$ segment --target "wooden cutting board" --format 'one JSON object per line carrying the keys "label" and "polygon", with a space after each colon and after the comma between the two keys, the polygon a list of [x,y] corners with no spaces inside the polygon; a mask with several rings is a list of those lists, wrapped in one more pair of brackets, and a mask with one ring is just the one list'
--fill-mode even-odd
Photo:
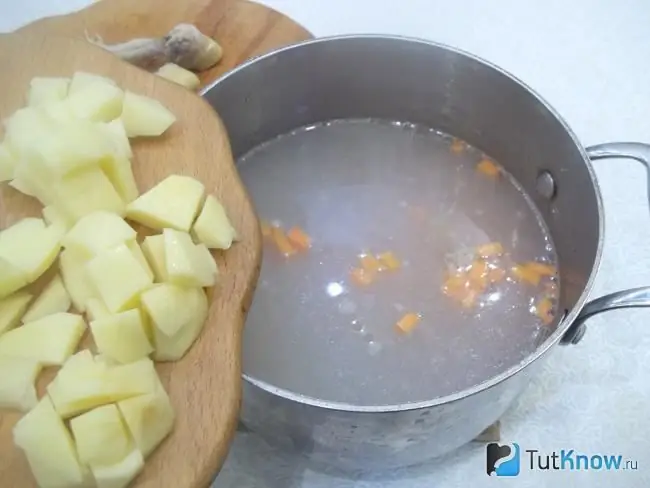
{"label": "wooden cutting board", "polygon": [[[171,2],[164,0],[104,0],[74,14],[40,20],[11,34],[0,36],[0,56],[15,59],[21,53],[39,52],[33,59],[22,63],[37,72],[41,62],[44,71],[30,75],[63,75],[72,69],[82,69],[84,59],[89,59],[86,70],[114,77],[125,86],[160,99],[179,115],[179,122],[189,122],[192,109],[201,110],[200,123],[219,132],[221,123],[202,100],[188,91],[130,66],[120,68],[117,58],[97,48],[85,44],[77,51],[79,43],[59,37],[53,42],[42,42],[42,35],[67,36],[84,40],[86,34],[99,35],[107,42],[120,42],[139,37],[161,36],[178,23],[193,23],[205,34],[217,39],[224,49],[224,58],[216,67],[202,74],[203,84],[211,83],[221,74],[253,56],[262,54],[274,48],[310,38],[306,30],[280,14],[265,7],[241,0],[190,0]],[[209,486],[221,467],[235,432],[241,398],[241,329],[259,271],[259,243],[254,240],[217,259],[225,279],[232,279],[231,287],[214,300],[211,306],[211,319],[200,339],[179,363],[159,364],[157,368],[177,413],[176,429],[146,462],[144,471],[132,485],[141,488],[192,488]],[[5,411],[0,413],[0,486],[8,488],[31,488],[36,486],[23,455],[11,444],[11,429],[18,417]],[[238,181],[226,139],[216,137],[209,147],[184,139],[188,154],[192,154],[191,146],[198,145],[201,160],[208,160],[216,154],[225,154],[224,175],[206,185],[218,196],[222,188]],[[238,209],[239,215],[233,219],[245,235],[254,237],[258,231],[254,212],[244,192],[234,192],[224,203]],[[134,145],[135,158],[153,165],[166,157],[161,146],[152,141]],[[0,228],[23,213],[9,215],[8,208],[16,208],[11,191],[4,189],[0,191]],[[27,69],[20,74],[15,74],[16,66],[11,65],[15,86],[5,80],[4,90],[19,90],[18,86],[30,78]],[[48,58],[47,53],[64,50],[70,47],[70,55],[60,64]],[[0,104],[1,113],[17,108],[20,102]],[[171,139],[185,137],[180,129],[169,134]],[[90,57],[77,59],[72,52],[84,52]],[[197,167],[197,177],[207,170]],[[240,276],[238,266],[248,266]],[[44,385],[41,378],[38,389],[42,394]],[[144,178],[136,171],[136,177],[141,184]],[[221,319],[233,327],[224,329]],[[225,318],[221,315],[225,309],[231,310]],[[37,209],[32,204],[30,214]],[[148,182],[141,191],[152,185]]]}

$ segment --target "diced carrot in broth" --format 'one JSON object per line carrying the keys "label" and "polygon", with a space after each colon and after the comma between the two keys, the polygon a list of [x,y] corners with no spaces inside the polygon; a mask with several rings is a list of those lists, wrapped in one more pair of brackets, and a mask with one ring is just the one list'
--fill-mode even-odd
{"label": "diced carrot in broth", "polygon": [[487,286],[488,282],[488,276],[489,270],[487,262],[483,260],[475,260],[472,264],[469,270],[468,275],[469,281],[472,288],[481,291]]}
{"label": "diced carrot in broth", "polygon": [[541,277],[535,270],[525,266],[520,265],[516,265],[511,268],[512,275],[519,281],[523,281],[535,286],[539,285]]}
{"label": "diced carrot in broth", "polygon": [[542,320],[545,325],[549,325],[553,320],[553,305],[551,300],[547,296],[538,302],[535,307],[536,311],[536,315]]}
{"label": "diced carrot in broth", "polygon": [[375,276],[375,272],[369,271],[362,268],[355,268],[351,270],[350,275],[351,279],[356,285],[361,286],[367,286],[371,284],[374,280]]}
{"label": "diced carrot in broth", "polygon": [[464,151],[465,147],[462,141],[456,138],[454,138],[450,146],[450,151],[455,154],[458,154]]}
{"label": "diced carrot in broth", "polygon": [[449,297],[453,298],[457,300],[462,300],[466,293],[469,287],[468,278],[463,274],[458,274],[450,276],[446,279],[442,286],[443,293]]}
{"label": "diced carrot in broth", "polygon": [[476,252],[477,255],[483,258],[496,257],[502,255],[504,251],[502,244],[499,242],[492,242],[490,243],[484,244],[477,247]]}
{"label": "diced carrot in broth", "polygon": [[304,230],[297,226],[294,226],[288,231],[287,236],[290,242],[295,246],[301,249],[305,250],[311,247],[312,242],[311,237],[304,232]]}
{"label": "diced carrot in broth", "polygon": [[487,176],[491,177],[495,177],[499,175],[500,171],[499,167],[492,161],[488,159],[482,159],[477,166],[477,171]]}
{"label": "diced carrot in broth", "polygon": [[506,271],[502,268],[494,268],[489,271],[488,276],[488,281],[491,283],[497,283],[502,282],[506,275]]}
{"label": "diced carrot in broth", "polygon": [[476,290],[470,289],[462,299],[461,302],[462,306],[466,308],[471,308],[475,303],[478,296],[478,292]]}
{"label": "diced carrot in broth", "polygon": [[270,223],[264,220],[261,220],[260,223],[261,232],[264,238],[265,237],[270,237],[272,233],[272,229]]}
{"label": "diced carrot in broth", "polygon": [[401,262],[397,258],[391,251],[389,251],[378,254],[377,257],[379,260],[387,269],[391,270],[395,270],[401,268]]}
{"label": "diced carrot in broth", "polygon": [[360,256],[360,263],[363,269],[371,273],[379,272],[385,269],[384,265],[374,256],[370,254],[364,254]]}
{"label": "diced carrot in broth", "polygon": [[279,252],[286,257],[288,257],[296,253],[296,249],[294,248],[289,240],[281,228],[276,226],[271,226],[271,236]]}
{"label": "diced carrot in broth", "polygon": [[420,315],[413,313],[407,313],[394,325],[399,332],[408,334],[415,328],[420,321]]}
{"label": "diced carrot in broth", "polygon": [[557,269],[555,266],[548,264],[534,261],[530,261],[525,264],[526,267],[535,271],[541,276],[545,276],[549,277],[557,275]]}

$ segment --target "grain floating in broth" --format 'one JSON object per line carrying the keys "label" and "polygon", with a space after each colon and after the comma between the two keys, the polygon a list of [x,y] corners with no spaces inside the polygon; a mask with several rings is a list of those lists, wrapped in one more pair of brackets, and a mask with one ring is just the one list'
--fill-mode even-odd
{"label": "grain floating in broth", "polygon": [[533,204],[512,177],[486,155],[458,140],[419,125],[373,120],[340,120],[299,129],[258,146],[240,159],[238,167],[262,220],[265,250],[259,283],[244,332],[244,374],[294,393],[326,401],[360,405],[388,405],[430,400],[476,385],[524,359],[547,333],[555,312],[558,287],[555,277],[556,257],[550,235]]}

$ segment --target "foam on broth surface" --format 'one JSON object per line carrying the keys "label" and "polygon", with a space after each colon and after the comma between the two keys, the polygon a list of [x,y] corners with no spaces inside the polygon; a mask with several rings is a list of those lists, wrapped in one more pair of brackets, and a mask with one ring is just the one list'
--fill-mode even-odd
{"label": "foam on broth surface", "polygon": [[[385,405],[430,400],[480,383],[526,358],[550,330],[531,308],[550,286],[556,287],[551,278],[538,285],[519,281],[510,271],[511,264],[537,260],[554,264],[556,260],[551,238],[532,203],[512,178],[502,170],[496,178],[476,169],[484,154],[431,129],[402,123],[368,120],[343,120],[307,127],[279,137],[252,150],[239,160],[239,170],[261,217],[286,229],[299,225],[312,238],[312,248],[285,258],[267,239],[259,283],[244,331],[244,373],[283,389],[322,400],[361,405]],[[487,287],[469,307],[445,295],[441,288],[449,272],[470,265],[477,245],[500,242],[509,256],[498,259],[498,266],[507,271],[507,277]],[[397,270],[378,273],[371,285],[357,286],[349,275],[363,253],[374,255],[390,250],[402,264]],[[417,314],[421,318],[409,334],[400,333],[394,325],[407,313]]]}

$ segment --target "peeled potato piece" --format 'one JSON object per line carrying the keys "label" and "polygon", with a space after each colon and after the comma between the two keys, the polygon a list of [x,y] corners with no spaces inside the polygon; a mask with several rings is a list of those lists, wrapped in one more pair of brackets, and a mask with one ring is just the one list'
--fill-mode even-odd
{"label": "peeled potato piece", "polygon": [[200,85],[200,80],[196,74],[173,63],[167,63],[158,69],[155,74],[161,77],[192,90],[196,90]]}
{"label": "peeled potato piece", "polygon": [[100,84],[111,84],[117,87],[117,85],[112,79],[99,75],[81,71],[76,71],[73,75],[70,82],[68,93],[69,95],[73,95],[91,85],[99,83]]}
{"label": "peeled potato piece", "polygon": [[90,120],[107,122],[119,117],[122,111],[122,103],[124,95],[123,91],[111,82],[97,81],[89,83],[69,95],[67,101],[73,113],[77,118]]}
{"label": "peeled potato piece", "polygon": [[93,476],[98,488],[126,488],[130,483],[144,467],[144,459],[142,454],[139,449],[134,449],[120,461],[111,465],[105,466],[95,466],[91,468]]}
{"label": "peeled potato piece", "polygon": [[163,282],[167,280],[167,273],[165,261],[164,239],[162,235],[153,235],[145,238],[141,247],[144,254],[155,275],[155,281],[159,283]]}
{"label": "peeled potato piece", "polygon": [[4,258],[0,257],[0,298],[6,297],[28,284],[28,274]]}
{"label": "peeled potato piece", "polygon": [[29,463],[32,473],[40,488],[78,487],[84,482],[85,473],[77,457],[75,448],[71,435],[54,408],[49,398],[45,395],[37,406],[20,419],[13,429],[13,436],[15,444],[23,450]]}
{"label": "peeled potato piece", "polygon": [[67,95],[70,79],[61,77],[34,77],[30,82],[30,87],[27,96],[27,106],[38,106],[47,103],[65,99]]}
{"label": "peeled potato piece", "polygon": [[17,164],[17,161],[13,155],[9,151],[4,144],[0,144],[0,182],[7,181],[11,180],[14,176],[14,171]]}
{"label": "peeled potato piece", "polygon": [[154,350],[147,337],[140,312],[136,308],[118,314],[102,317],[92,321],[90,327],[96,345],[99,352],[109,358],[119,363],[130,363],[148,356]]}
{"label": "peeled potato piece", "polygon": [[65,236],[62,240],[63,247],[90,258],[103,251],[117,246],[131,240],[135,239],[136,235],[136,231],[125,222],[121,217],[114,213],[103,211],[98,211],[82,217]]}
{"label": "peeled potato piece", "polygon": [[8,356],[0,356],[0,408],[5,408],[26,411],[36,406],[37,402],[37,397],[34,384],[39,373],[42,367],[39,362],[30,359]]}
{"label": "peeled potato piece", "polygon": [[216,263],[205,246],[195,246],[189,234],[172,229],[164,229],[163,234],[165,253],[165,264],[168,280],[176,285],[191,287],[210,287],[216,283],[217,271]]}
{"label": "peeled potato piece", "polygon": [[129,138],[140,136],[159,136],[165,132],[176,120],[175,116],[161,103],[157,100],[141,95],[126,91],[124,96],[121,119],[123,123]]}
{"label": "peeled potato piece", "polygon": [[64,249],[59,256],[59,265],[62,277],[65,287],[69,294],[76,310],[80,312],[84,312],[88,301],[93,298],[97,298],[98,293],[91,281],[86,271],[86,265],[89,260],[86,256],[74,251],[70,249]]}
{"label": "peeled potato piece", "polygon": [[71,300],[60,276],[57,274],[48,284],[43,290],[30,307],[22,319],[23,323],[31,322],[55,313],[66,312],[70,309],[71,304]]}
{"label": "peeled potato piece", "polygon": [[140,223],[152,229],[158,229],[171,228],[185,232],[189,231],[202,203],[205,189],[203,184],[190,177],[177,175],[170,175],[162,181],[127,206],[126,214],[127,218]]}
{"label": "peeled potato piece", "polygon": [[24,291],[19,291],[10,296],[0,300],[0,335],[7,331],[12,329],[19,324],[24,313],[32,299],[32,295]]}
{"label": "peeled potato piece", "polygon": [[68,313],[57,313],[26,324],[20,327],[11,330],[0,336],[0,355],[9,355],[36,360],[44,365],[62,365],[77,347],[85,331],[85,322],[81,316]]}
{"label": "peeled potato piece", "polygon": [[233,242],[237,237],[237,233],[228,218],[225,209],[214,196],[210,195],[207,197],[202,210],[192,228],[192,233],[198,241],[204,244],[209,248],[214,249],[229,249]]}
{"label": "peeled potato piece", "polygon": [[183,287],[167,283],[163,283],[143,293],[141,297],[142,306],[153,322],[154,327],[166,335],[171,337],[175,335],[179,330],[187,325],[195,316],[195,310],[191,309],[190,306],[195,298],[196,291],[190,288]]}

